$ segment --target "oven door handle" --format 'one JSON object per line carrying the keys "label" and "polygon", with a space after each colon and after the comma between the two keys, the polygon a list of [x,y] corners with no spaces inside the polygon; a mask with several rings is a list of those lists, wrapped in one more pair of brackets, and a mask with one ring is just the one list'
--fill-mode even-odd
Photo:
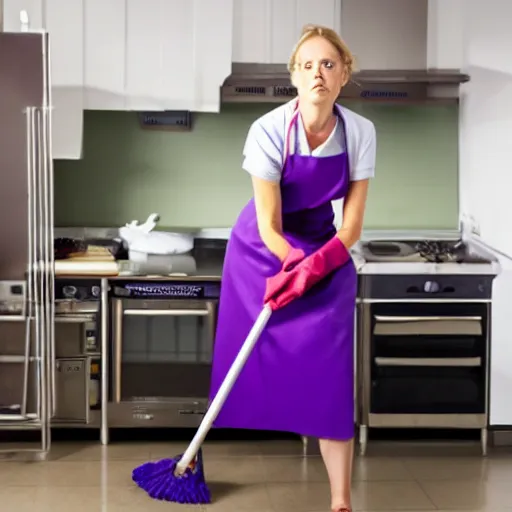
{"label": "oven door handle", "polygon": [[470,336],[481,336],[483,331],[483,324],[481,316],[385,316],[375,315],[375,324],[373,330],[374,335],[393,336],[410,335],[434,335],[449,336],[453,335]]}
{"label": "oven door handle", "polygon": [[208,316],[211,312],[207,309],[125,309],[123,311],[123,315],[128,316]]}
{"label": "oven door handle", "polygon": [[455,358],[399,358],[375,357],[375,365],[382,367],[396,367],[398,366],[402,367],[406,366],[411,367],[480,367],[482,363],[481,357]]}
{"label": "oven door handle", "polygon": [[83,315],[77,314],[75,315],[61,315],[63,316],[57,315],[55,317],[55,323],[84,323],[96,321],[96,317],[93,315]]}
{"label": "oven door handle", "polygon": [[479,316],[391,316],[375,315],[374,317],[377,322],[409,322],[442,321],[468,321],[481,322],[483,317]]}

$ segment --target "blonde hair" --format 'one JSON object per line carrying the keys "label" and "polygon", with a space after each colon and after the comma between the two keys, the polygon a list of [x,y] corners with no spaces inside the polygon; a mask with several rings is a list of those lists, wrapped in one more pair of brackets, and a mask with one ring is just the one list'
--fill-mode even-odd
{"label": "blonde hair", "polygon": [[299,50],[303,43],[312,38],[319,36],[324,38],[334,46],[338,52],[342,62],[345,67],[346,79],[349,80],[352,74],[355,63],[353,55],[346,44],[335,31],[327,27],[319,25],[309,24],[302,29],[301,37],[296,44],[293,50],[288,63],[288,69],[291,74],[295,71],[297,63],[296,58]]}

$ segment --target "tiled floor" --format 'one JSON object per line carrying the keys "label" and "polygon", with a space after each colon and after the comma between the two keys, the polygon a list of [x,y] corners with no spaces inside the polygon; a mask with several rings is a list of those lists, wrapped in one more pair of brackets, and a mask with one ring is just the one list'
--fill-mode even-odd
{"label": "tiled floor", "polygon": [[[444,510],[500,512],[512,511],[512,450],[491,451],[487,458],[480,457],[478,445],[417,447],[374,443],[370,444],[366,458],[356,457],[354,470],[353,497],[354,511],[395,511]],[[114,444],[104,447],[97,444],[54,444],[50,460],[43,462],[23,462],[5,459],[0,462],[0,509],[7,512],[118,512],[153,511],[170,512],[191,509],[186,506],[152,500],[131,482],[131,470],[145,460],[171,456],[183,452],[185,444]],[[205,468],[215,504],[192,509],[228,512],[329,512],[329,492],[325,470],[319,456],[301,457],[302,443],[293,441],[271,441],[267,442],[211,442],[204,445]]]}

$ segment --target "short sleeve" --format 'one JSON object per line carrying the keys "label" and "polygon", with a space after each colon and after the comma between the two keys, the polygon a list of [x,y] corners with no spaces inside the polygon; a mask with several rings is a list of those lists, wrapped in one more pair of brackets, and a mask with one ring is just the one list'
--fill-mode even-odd
{"label": "short sleeve", "polygon": [[375,174],[376,152],[376,132],[374,124],[368,121],[368,123],[365,127],[364,134],[361,138],[361,143],[358,148],[356,164],[351,174],[351,181],[356,181],[373,178]]}
{"label": "short sleeve", "polygon": [[282,168],[282,137],[279,137],[276,128],[272,126],[270,122],[264,123],[261,118],[251,125],[248,134],[243,151],[244,158],[242,168],[250,174],[257,177],[270,181],[280,181]]}

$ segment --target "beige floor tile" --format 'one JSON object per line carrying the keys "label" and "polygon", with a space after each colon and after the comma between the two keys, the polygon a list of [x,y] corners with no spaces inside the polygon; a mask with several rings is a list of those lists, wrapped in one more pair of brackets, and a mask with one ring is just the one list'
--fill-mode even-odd
{"label": "beige floor tile", "polygon": [[149,460],[156,460],[166,458],[173,458],[184,453],[187,447],[187,443],[181,442],[171,442],[167,443],[156,443],[148,445],[149,455]]}
{"label": "beige floor tile", "polygon": [[[260,444],[256,442],[222,442],[208,441],[203,444],[202,451],[205,458],[214,457],[242,457],[260,455],[262,454]],[[155,459],[175,457],[184,453],[188,446],[188,442],[171,442],[167,443],[157,443],[149,446],[150,459]]]}
{"label": "beige floor tile", "polygon": [[510,482],[502,481],[469,481],[471,480],[459,481],[452,480],[450,481],[424,481],[420,484],[428,496],[438,508],[454,509],[497,510],[503,511],[512,507],[512,486]]}
{"label": "beige floor tile", "polygon": [[512,455],[508,459],[504,459],[500,458],[489,460],[487,470],[487,476],[489,480],[505,480],[512,483]]}
{"label": "beige floor tile", "polygon": [[0,487],[0,510],[7,512],[31,512],[39,509],[36,506],[37,489],[34,487],[30,488],[22,487]]}
{"label": "beige floor tile", "polygon": [[486,480],[488,475],[489,461],[484,458],[463,458],[434,457],[430,458],[408,459],[404,460],[404,464],[416,480]]}
{"label": "beige floor tile", "polygon": [[422,489],[418,483],[414,482],[400,481],[402,482],[356,482],[353,486],[353,505],[355,510],[382,511],[402,511],[425,510],[437,510],[433,503]]}
{"label": "beige floor tile", "polygon": [[281,457],[267,457],[263,457],[263,464],[265,472],[265,477],[268,483],[299,482],[328,482],[328,476],[323,461],[320,457],[300,457],[295,456]]}
{"label": "beige floor tile", "polygon": [[132,487],[85,487],[81,488],[71,487],[41,487],[36,489],[37,512],[94,512],[137,512],[141,511],[148,512],[176,512],[180,510],[191,511],[199,511],[204,510],[202,506],[191,506],[172,503],[152,499],[139,489]]}
{"label": "beige floor tile", "polygon": [[355,457],[353,469],[353,481],[410,481],[414,479],[411,473],[402,460],[396,458],[386,457]]}
{"label": "beige floor tile", "polygon": [[58,443],[53,446],[50,455],[50,460],[71,461],[89,461],[112,460],[118,460],[145,461],[149,459],[153,445],[149,443],[111,444],[104,446],[97,443]]}
{"label": "beige floor tile", "polygon": [[204,506],[206,511],[217,512],[271,512],[273,511],[265,483],[249,484],[239,484],[212,479],[208,482],[212,497],[212,504]]}
{"label": "beige floor tile", "polygon": [[330,493],[328,483],[310,482],[282,483],[268,484],[268,491],[273,508],[273,510],[281,512],[293,512],[328,511],[330,508]]}
{"label": "beige floor tile", "polygon": [[76,487],[108,485],[132,485],[131,474],[137,463],[132,461],[87,461],[83,462],[75,461],[54,461],[50,462],[8,463],[0,466],[0,473],[1,477],[0,486],[17,486]]}
{"label": "beige floor tile", "polygon": [[205,476],[208,483],[211,479],[217,482],[221,482],[225,484],[233,483],[252,484],[265,483],[265,470],[261,456],[248,456],[246,457],[226,457],[222,458],[216,457],[205,458],[204,464]]}

